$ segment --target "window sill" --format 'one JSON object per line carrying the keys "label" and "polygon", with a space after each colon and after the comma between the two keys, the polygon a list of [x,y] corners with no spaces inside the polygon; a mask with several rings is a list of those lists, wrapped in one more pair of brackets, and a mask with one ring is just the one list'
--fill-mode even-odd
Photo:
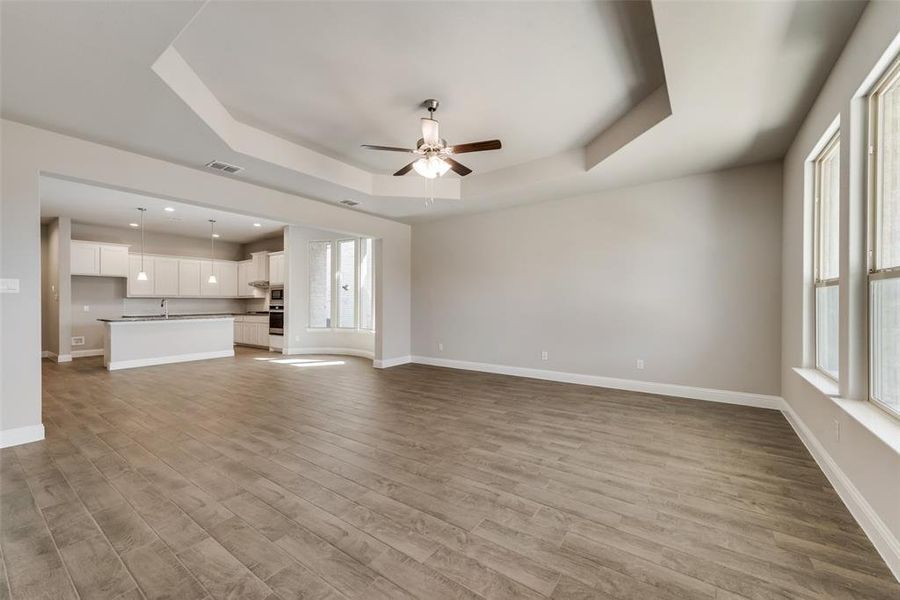
{"label": "window sill", "polygon": [[794,368],[793,370],[815,388],[823,394],[833,398],[839,396],[839,390],[838,383],[817,369],[811,368]]}
{"label": "window sill", "polygon": [[367,330],[348,328],[308,328],[305,330],[309,333],[353,333],[374,335],[374,330]]}
{"label": "window sill", "polygon": [[815,369],[799,368],[793,368],[795,372],[834,403],[839,408],[896,453],[900,456],[900,421],[870,401],[866,400],[856,400],[839,397],[839,393],[837,383]]}

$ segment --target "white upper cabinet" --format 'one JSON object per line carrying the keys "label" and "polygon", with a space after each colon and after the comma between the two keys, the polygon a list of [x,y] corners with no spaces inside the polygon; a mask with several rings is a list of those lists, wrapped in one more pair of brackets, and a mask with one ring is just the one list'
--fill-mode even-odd
{"label": "white upper cabinet", "polygon": [[269,281],[269,267],[268,252],[257,252],[251,254],[251,265],[249,277],[249,281]]}
{"label": "white upper cabinet", "polygon": [[274,286],[283,285],[285,276],[285,262],[283,252],[273,253],[268,255],[269,267],[269,279],[270,285]]}
{"label": "white upper cabinet", "polygon": [[214,284],[209,282],[210,275],[215,274],[214,263],[209,260],[202,260],[200,263],[200,294],[203,296],[219,296],[219,290],[218,275],[217,280]]}
{"label": "white upper cabinet", "polygon": [[70,254],[71,256],[71,275],[99,275],[100,271],[100,249],[98,244],[88,242],[72,241]]}
{"label": "white upper cabinet", "polygon": [[194,259],[178,259],[178,295],[183,296],[201,296],[201,261]]}
{"label": "white upper cabinet", "polygon": [[72,275],[83,275],[127,277],[129,269],[127,245],[113,244],[72,240],[70,248],[70,271]]}
{"label": "white upper cabinet", "polygon": [[179,295],[179,259],[175,258],[157,256],[153,258],[154,266],[154,294],[158,296],[164,296],[169,297]]}
{"label": "white upper cabinet", "polygon": [[218,282],[218,296],[233,297],[238,296],[238,263],[233,261],[215,261],[215,269]]}
{"label": "white upper cabinet", "polygon": [[237,283],[238,289],[236,294],[240,297],[251,297],[255,288],[254,288],[249,285],[252,266],[252,260],[246,260],[238,263],[238,272]]}
{"label": "white upper cabinet", "polygon": [[127,296],[150,296],[154,295],[154,284],[155,280],[154,269],[154,258],[145,256],[143,262],[143,270],[148,276],[147,280],[142,281],[137,279],[138,274],[141,270],[142,262],[140,254],[131,254],[129,257],[129,270],[127,282]]}
{"label": "white upper cabinet", "polygon": [[104,276],[127,277],[129,269],[128,258],[129,254],[127,246],[100,245],[99,250],[100,266],[99,264],[100,275]]}

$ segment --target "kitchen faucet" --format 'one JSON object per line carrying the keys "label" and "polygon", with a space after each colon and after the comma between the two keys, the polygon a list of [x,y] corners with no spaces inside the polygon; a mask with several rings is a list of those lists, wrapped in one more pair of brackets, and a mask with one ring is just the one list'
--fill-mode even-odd
{"label": "kitchen faucet", "polygon": [[164,310],[164,316],[167,320],[169,316],[168,305],[168,298],[163,298],[160,305]]}

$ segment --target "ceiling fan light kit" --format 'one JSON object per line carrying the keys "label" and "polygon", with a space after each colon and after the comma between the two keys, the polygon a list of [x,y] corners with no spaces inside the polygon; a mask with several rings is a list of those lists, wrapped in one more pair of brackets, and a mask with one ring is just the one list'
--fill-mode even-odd
{"label": "ceiling fan light kit", "polygon": [[434,99],[427,99],[422,104],[429,112],[429,116],[421,119],[422,138],[418,140],[416,149],[363,144],[363,148],[375,150],[417,154],[421,157],[409,163],[394,173],[394,176],[402,176],[413,170],[422,177],[432,179],[442,176],[451,170],[461,176],[467,176],[472,170],[453,159],[449,155],[498,149],[502,147],[500,140],[491,140],[448,146],[445,140],[440,137],[440,131],[439,122],[433,118],[440,102]]}

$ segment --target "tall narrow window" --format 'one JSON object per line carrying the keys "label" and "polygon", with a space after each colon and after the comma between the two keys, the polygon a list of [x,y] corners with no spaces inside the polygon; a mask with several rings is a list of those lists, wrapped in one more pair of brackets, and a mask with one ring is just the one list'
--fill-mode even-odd
{"label": "tall narrow window", "polygon": [[871,175],[869,291],[870,295],[870,395],[873,400],[895,414],[900,415],[900,60],[898,60],[879,83],[870,97]]}
{"label": "tall narrow window", "polygon": [[310,242],[309,247],[309,328],[331,328],[332,314],[332,242]]}
{"label": "tall narrow window", "polygon": [[373,311],[374,306],[373,281],[373,258],[372,254],[373,246],[373,241],[370,237],[360,240],[359,261],[359,328],[363,330],[374,330]]}
{"label": "tall narrow window", "polygon": [[836,133],[826,144],[814,163],[815,233],[814,237],[815,275],[815,344],[817,368],[837,380],[838,374],[839,252],[840,170],[839,158],[840,150],[839,133]]}
{"label": "tall narrow window", "polygon": [[337,328],[356,328],[356,292],[357,288],[356,271],[356,239],[338,241],[337,302]]}

